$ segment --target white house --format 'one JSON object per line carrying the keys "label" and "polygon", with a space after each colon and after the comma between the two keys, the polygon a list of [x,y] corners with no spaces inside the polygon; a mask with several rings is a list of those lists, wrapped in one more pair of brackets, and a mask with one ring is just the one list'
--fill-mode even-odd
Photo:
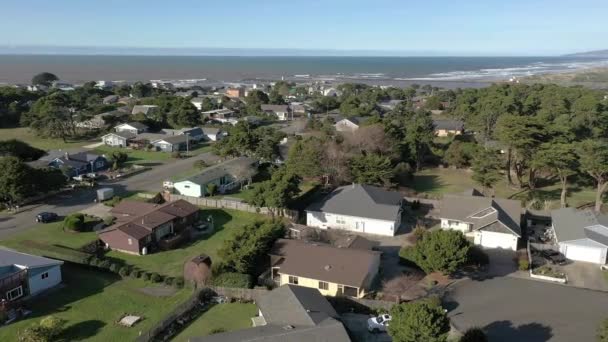
{"label": "white house", "polygon": [[440,207],[441,228],[461,231],[465,235],[473,238],[475,244],[490,248],[498,248],[517,251],[518,240],[521,236],[521,229],[520,225],[522,210],[520,201],[485,197],[479,195],[474,191],[469,194],[457,195],[445,195],[441,202]]}
{"label": "white house", "polygon": [[219,128],[211,127],[202,127],[203,134],[205,139],[209,141],[217,141],[221,140],[224,136],[224,132]]}
{"label": "white house", "polygon": [[314,203],[306,208],[306,222],[308,226],[326,229],[334,229],[388,236],[394,236],[401,223],[403,197],[398,192],[388,191],[378,187],[366,185],[353,184],[337,188],[322,200]]}
{"label": "white house", "polygon": [[239,186],[243,183],[250,180],[257,171],[257,160],[245,157],[239,157],[207,168],[197,175],[181,181],[175,182],[173,185],[176,192],[182,195],[196,197],[203,197],[209,195],[207,186],[212,183],[216,185],[218,193],[223,193]]}
{"label": "white house", "polygon": [[0,300],[11,301],[32,296],[51,288],[61,283],[62,279],[61,270],[62,261],[21,253],[4,249],[0,249]]}
{"label": "white house", "polygon": [[114,147],[127,147],[130,140],[135,139],[136,135],[130,132],[118,132],[114,133],[109,133],[101,137],[103,144]]}
{"label": "white house", "polygon": [[131,114],[134,115],[141,113],[145,115],[147,117],[149,117],[154,114],[159,110],[159,107],[155,105],[135,105],[132,110]]}
{"label": "white house", "polygon": [[577,210],[573,208],[561,208],[551,212],[552,224],[554,235],[560,251],[567,259],[594,263],[599,264],[606,264],[608,247],[608,216],[596,213],[590,210]]}
{"label": "white house", "polygon": [[290,115],[290,109],[288,105],[261,105],[261,110],[266,113],[274,115],[279,119],[277,120],[283,121],[288,120]]}
{"label": "white house", "polygon": [[128,132],[136,135],[142,133],[147,132],[148,130],[148,126],[142,123],[138,122],[128,122],[130,123],[125,123],[118,125],[114,128],[117,133],[124,132]]}
{"label": "white house", "polygon": [[363,123],[369,119],[370,118],[362,117],[352,117],[348,118],[344,118],[340,120],[337,121],[334,126],[337,132],[353,132],[357,130]]}

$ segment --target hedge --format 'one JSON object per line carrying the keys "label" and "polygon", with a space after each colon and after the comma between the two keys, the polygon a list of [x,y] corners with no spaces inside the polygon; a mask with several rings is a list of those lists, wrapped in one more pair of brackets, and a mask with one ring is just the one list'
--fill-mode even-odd
{"label": "hedge", "polygon": [[251,277],[247,274],[229,272],[225,272],[213,277],[211,280],[211,285],[223,287],[242,288],[251,288]]}

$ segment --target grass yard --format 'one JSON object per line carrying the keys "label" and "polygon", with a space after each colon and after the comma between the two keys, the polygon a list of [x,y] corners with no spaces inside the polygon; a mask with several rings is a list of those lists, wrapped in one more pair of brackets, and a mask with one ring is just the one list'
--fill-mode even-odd
{"label": "grass yard", "polygon": [[[128,279],[122,280],[118,277],[107,273],[91,270],[66,263],[63,267],[63,276],[65,287],[57,290],[31,302],[28,308],[33,311],[32,315],[26,319],[4,327],[0,328],[0,341],[17,341],[17,332],[48,315],[54,315],[68,321],[60,340],[71,341],[132,341],[137,337],[140,331],[145,331],[165,316],[179,304],[186,300],[191,294],[190,290],[183,289],[169,297],[152,297],[137,290],[147,285],[142,279]],[[115,323],[123,315],[128,313],[143,316],[143,321],[130,328],[124,327]]]}
{"label": "grass yard", "polygon": [[[411,182],[407,186],[417,192],[430,194],[434,196],[438,196],[451,193],[459,193],[474,187],[480,190],[480,186],[473,181],[472,177],[472,172],[466,170],[443,168],[434,168],[432,169],[426,169],[415,174]],[[510,198],[522,200],[525,204],[534,198],[544,206],[545,203],[552,208],[558,208],[559,206],[561,188],[559,184],[551,184],[539,187],[533,191],[513,189],[507,185],[506,179],[502,179],[495,187],[495,193],[497,197]],[[570,186],[567,200],[570,206],[578,206],[595,200],[595,189],[590,185],[578,185],[574,182]]]}
{"label": "grass yard", "polygon": [[191,258],[202,253],[209,255],[215,264],[218,260],[217,250],[222,246],[223,241],[230,237],[232,232],[238,227],[250,222],[260,219],[268,219],[267,216],[239,211],[224,209],[203,209],[202,214],[205,219],[209,215],[213,216],[215,227],[215,232],[207,236],[202,237],[197,240],[187,243],[175,249],[151,254],[144,256],[132,255],[115,251],[110,252],[105,256],[122,260],[141,269],[170,276],[181,276],[183,272],[183,264]]}
{"label": "grass yard", "polygon": [[40,254],[33,248],[24,244],[23,241],[31,241],[53,245],[59,245],[75,249],[77,249],[98,238],[95,232],[72,232],[63,230],[63,221],[58,221],[53,223],[39,224],[35,227],[0,241],[1,245],[27,253]]}
{"label": "grass yard", "polygon": [[222,331],[226,332],[248,328],[252,326],[251,318],[257,314],[257,308],[255,304],[251,303],[224,303],[215,305],[193,322],[183,331],[172,340],[175,342],[187,342],[189,338],[208,335],[213,332]]}
{"label": "grass yard", "polygon": [[4,140],[15,139],[21,140],[35,147],[45,150],[67,148],[74,148],[84,146],[93,142],[87,141],[71,141],[65,142],[61,139],[49,138],[44,138],[39,136],[28,128],[26,127],[19,127],[15,128],[4,128],[0,129],[0,139]]}
{"label": "grass yard", "polygon": [[136,150],[127,148],[111,147],[106,145],[102,145],[94,149],[99,153],[109,155],[113,152],[117,152],[118,151],[126,153],[128,156],[127,164],[135,164],[149,161],[156,162],[160,162],[165,161],[171,158],[171,153],[151,151]]}

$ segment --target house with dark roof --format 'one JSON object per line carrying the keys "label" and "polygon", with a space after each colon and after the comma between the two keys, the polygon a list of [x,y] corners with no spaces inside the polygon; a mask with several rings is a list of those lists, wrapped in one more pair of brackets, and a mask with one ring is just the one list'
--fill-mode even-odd
{"label": "house with dark roof", "polygon": [[199,208],[184,200],[170,202],[160,205],[129,200],[121,202],[109,211],[116,219],[116,223],[98,232],[99,239],[105,243],[106,248],[132,254],[145,255],[157,249],[170,249],[189,237],[191,228],[199,221]]}
{"label": "house with dark roof", "polygon": [[159,107],[156,105],[134,105],[132,109],[131,114],[134,115],[142,113],[145,117],[149,117],[151,116],[159,111]]}
{"label": "house with dark roof", "polygon": [[451,195],[445,195],[440,203],[440,210],[441,228],[460,231],[467,236],[473,237],[475,244],[489,248],[500,248],[516,251],[518,245],[518,241],[521,236],[521,223],[522,207],[520,201],[479,196],[478,192],[471,192],[467,194]]}
{"label": "house with dark roof", "polygon": [[370,119],[370,117],[346,117],[348,118],[343,118],[337,121],[334,125],[336,131],[341,132],[353,132],[360,128],[364,123]]}
{"label": "house with dark roof", "polygon": [[95,154],[85,151],[74,153],[66,152],[61,156],[56,157],[49,162],[47,166],[60,169],[66,169],[68,174],[72,177],[87,173],[95,172],[106,169],[108,166],[108,162],[105,156]]}
{"label": "house with dark roof", "polygon": [[464,133],[464,123],[459,120],[433,120],[434,132],[436,136],[443,137],[451,135],[460,135]]}
{"label": "house with dark roof", "polygon": [[308,341],[313,342],[346,342],[350,341],[347,331],[340,321],[340,317],[328,301],[315,289],[291,285],[285,285],[259,296],[255,301],[259,309],[259,315],[253,318],[254,327],[235,331],[215,334],[203,337],[194,337],[189,339],[190,342],[245,342],[249,341],[282,342]]}
{"label": "house with dark roof", "polygon": [[261,105],[261,110],[265,113],[269,114],[274,115],[276,116],[278,120],[283,121],[288,120],[291,113],[291,108],[287,105],[276,105],[265,104]]}
{"label": "house with dark roof", "polygon": [[380,252],[357,248],[342,248],[320,243],[312,243],[301,240],[278,239],[275,243],[270,253],[271,278],[276,285],[280,286],[286,284],[297,285],[317,289],[324,295],[333,296],[349,296],[359,298],[363,297],[370,289],[374,280],[377,276],[380,262]]}
{"label": "house with dark roof", "polygon": [[61,270],[62,261],[47,258],[4,249],[0,249],[0,301],[14,302],[38,294],[55,286],[61,283],[62,279]]}
{"label": "house with dark roof", "polygon": [[160,138],[156,140],[150,141],[150,144],[154,146],[157,151],[166,152],[184,151],[190,148],[194,141],[191,137],[187,135],[180,134],[178,135],[172,135]]}
{"label": "house with dark roof", "polygon": [[398,192],[386,190],[382,188],[368,185],[353,184],[337,188],[320,201],[311,204],[306,210],[306,222],[308,226],[326,229],[337,229],[363,233],[390,236],[394,236],[400,225],[403,206],[403,196]]}
{"label": "house with dark roof", "polygon": [[571,260],[589,262],[603,265],[606,264],[608,248],[608,216],[600,213],[596,213],[591,210],[579,210],[572,208],[561,208],[551,212],[553,234],[561,252],[565,257]]}
{"label": "house with dark roof", "polygon": [[126,131],[122,132],[113,132],[106,134],[101,137],[103,144],[114,147],[125,147],[129,146],[130,142],[134,140],[137,136],[136,134]]}
{"label": "house with dark roof", "polygon": [[208,184],[216,184],[218,193],[223,193],[233,189],[241,185],[245,182],[250,182],[252,177],[257,173],[258,161],[252,158],[244,157],[238,157],[222,163],[211,166],[203,170],[198,174],[189,178],[173,183],[175,191],[184,196],[201,197],[209,196],[208,189]]}

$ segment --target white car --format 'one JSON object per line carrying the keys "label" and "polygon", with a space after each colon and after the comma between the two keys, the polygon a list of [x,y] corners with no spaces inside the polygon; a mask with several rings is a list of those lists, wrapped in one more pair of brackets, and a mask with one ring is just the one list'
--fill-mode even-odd
{"label": "white car", "polygon": [[391,320],[391,316],[388,314],[383,314],[376,317],[372,317],[368,319],[367,323],[368,327],[368,331],[373,333],[386,332],[388,327]]}

